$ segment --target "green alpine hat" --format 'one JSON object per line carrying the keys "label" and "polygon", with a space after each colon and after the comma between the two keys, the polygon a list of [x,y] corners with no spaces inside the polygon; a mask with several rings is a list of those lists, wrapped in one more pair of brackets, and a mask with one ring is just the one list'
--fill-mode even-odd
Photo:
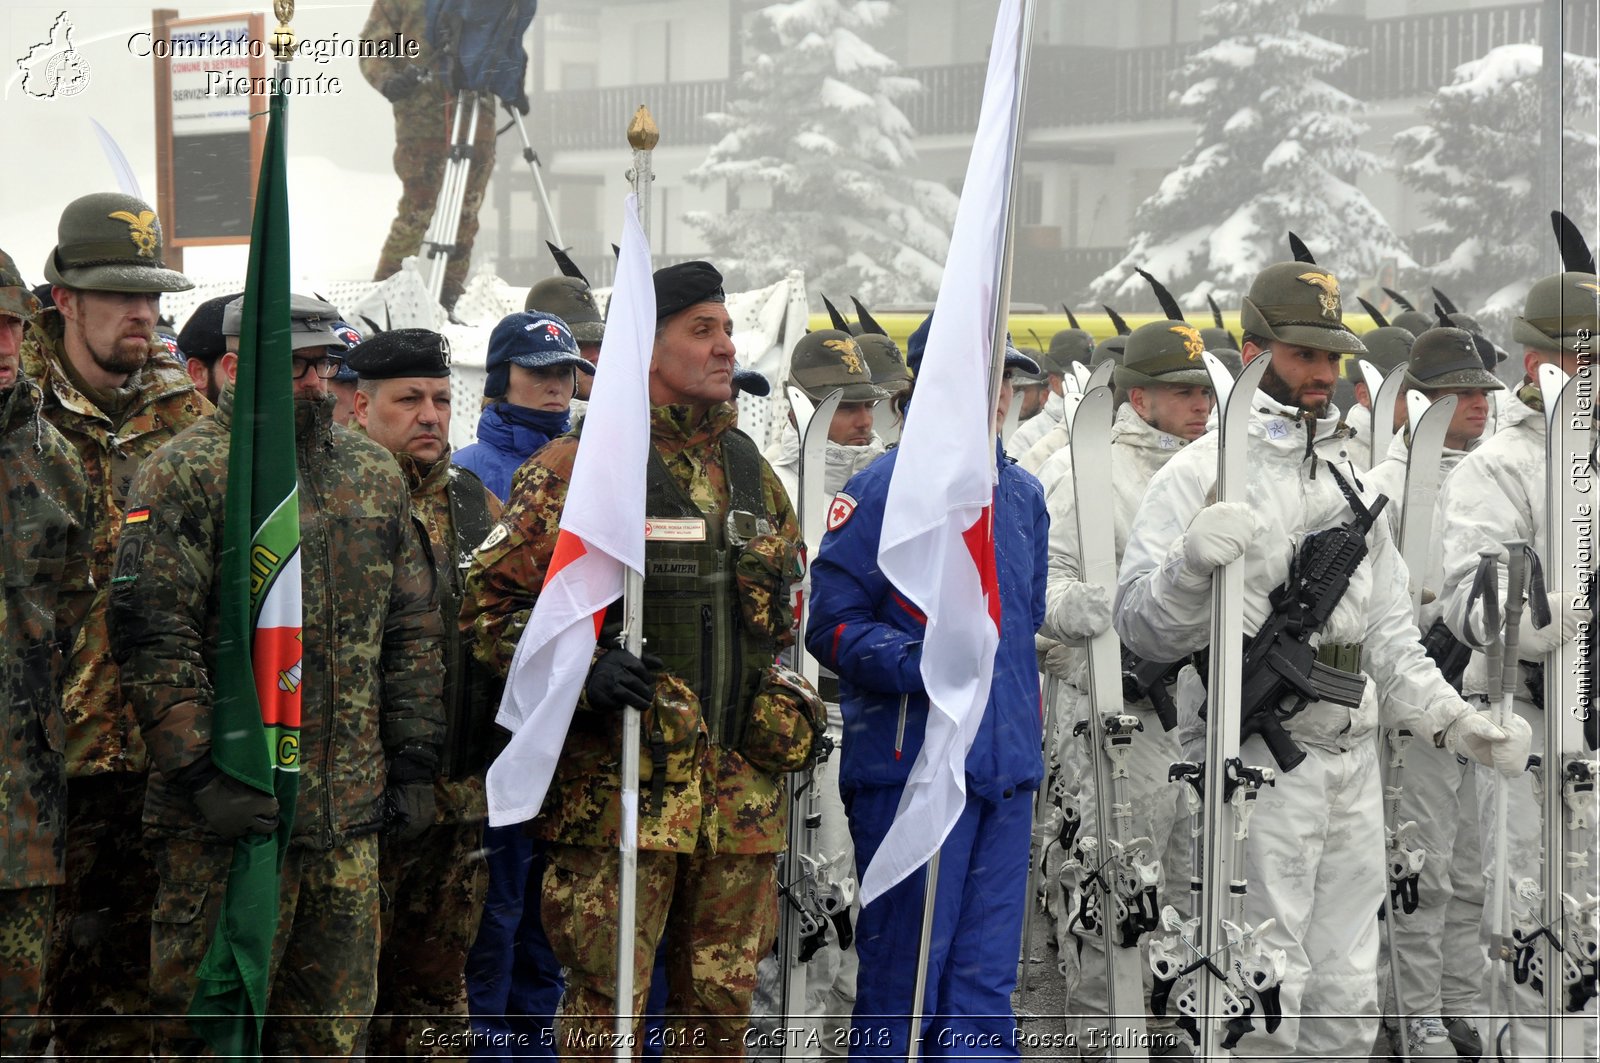
{"label": "green alpine hat", "polygon": [[0,315],[14,317],[26,321],[32,319],[39,310],[41,305],[39,300],[28,288],[10,255],[0,249]]}
{"label": "green alpine hat", "polygon": [[1134,330],[1127,339],[1126,349],[1113,374],[1113,384],[1118,389],[1159,385],[1189,386],[1210,385],[1211,379],[1201,357],[1206,348],[1199,331],[1182,321],[1168,319],[1145,324]]}
{"label": "green alpine hat", "polygon": [[1108,338],[1096,345],[1090,359],[1089,366],[1091,370],[1108,360],[1121,364],[1129,337],[1125,335],[1117,335]]}
{"label": "green alpine hat", "polygon": [[1600,325],[1600,281],[1594,273],[1568,271],[1543,278],[1534,284],[1526,297],[1523,315],[1514,320],[1512,336],[1528,348],[1551,353],[1593,353]]}
{"label": "green alpine hat", "polygon": [[1461,388],[1503,390],[1504,384],[1485,369],[1481,353],[1472,333],[1464,329],[1452,327],[1434,327],[1416,337],[1406,369],[1405,387],[1423,390]]}
{"label": "green alpine hat", "polygon": [[1088,364],[1093,357],[1095,342],[1091,333],[1081,328],[1070,328],[1057,331],[1052,335],[1048,350],[1043,354],[1042,363],[1049,373],[1064,375],[1071,372],[1071,363]]}
{"label": "green alpine hat", "polygon": [[[1415,335],[1408,330],[1397,326],[1390,325],[1366,331],[1361,338],[1367,349],[1365,359],[1386,375],[1413,357]],[[1364,382],[1356,358],[1347,360],[1347,377],[1354,383]]]}
{"label": "green alpine hat", "polygon": [[814,402],[820,402],[835,389],[843,389],[842,402],[870,402],[889,397],[887,391],[873,383],[865,358],[855,338],[840,330],[827,329],[808,333],[799,340],[791,355],[789,383],[802,391]]}
{"label": "green alpine hat", "polygon": [[1363,342],[1343,326],[1339,282],[1330,271],[1314,264],[1296,261],[1274,264],[1259,272],[1242,304],[1241,320],[1244,333],[1314,350],[1359,354],[1366,352]]}
{"label": "green alpine hat", "polygon": [[911,385],[911,374],[898,347],[892,338],[878,333],[867,332],[854,337],[858,348],[865,359],[869,375],[872,383],[891,395],[907,390]]}
{"label": "green alpine hat", "polygon": [[556,276],[542,280],[531,287],[525,301],[525,311],[538,312],[557,317],[567,323],[575,339],[581,343],[602,343],[604,332],[604,320],[588,283],[584,279],[568,276]]}
{"label": "green alpine hat", "polygon": [[155,212],[141,199],[120,193],[96,193],[81,197],[66,206],[58,223],[58,241],[44,268],[44,277],[53,284],[81,290],[137,293],[184,292],[195,285],[180,272],[166,268],[162,257],[163,237],[160,221]]}
{"label": "green alpine hat", "polygon": [[1237,353],[1239,349],[1238,343],[1230,331],[1222,327],[1209,326],[1199,329],[1200,334],[1206,345],[1206,350],[1214,352],[1226,350]]}

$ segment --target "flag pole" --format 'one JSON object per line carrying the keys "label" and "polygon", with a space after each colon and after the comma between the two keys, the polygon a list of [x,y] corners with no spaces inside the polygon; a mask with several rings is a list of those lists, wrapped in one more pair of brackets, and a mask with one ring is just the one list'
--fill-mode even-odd
{"label": "flag pole", "polygon": [[[615,1004],[616,1012],[615,1058],[621,1063],[627,1063],[634,1058],[634,984],[638,842],[639,758],[641,711],[630,707],[624,710],[621,744],[621,810],[618,845],[619,853],[618,932]],[[647,108],[641,104],[629,125],[626,136],[633,152],[633,165],[629,173],[637,199],[639,221],[649,247],[649,193],[653,177],[651,156],[660,134]],[[628,567],[624,572],[622,644],[624,649],[636,657],[642,656],[643,574]]]}
{"label": "flag pole", "polygon": [[[1015,207],[1020,178],[1020,150],[1035,7],[1035,0],[1023,0],[1020,10],[1021,25],[1017,62],[1017,104],[1012,116],[1009,168],[1010,179],[1004,206],[999,271],[991,320],[991,353],[987,413],[992,422],[1003,375],[1013,266]],[[920,1052],[924,1006],[941,852],[936,849],[926,864],[924,898],[906,1063],[916,1063]],[[992,430],[988,437],[989,446],[995,445]],[[984,519],[992,520],[992,505]]]}

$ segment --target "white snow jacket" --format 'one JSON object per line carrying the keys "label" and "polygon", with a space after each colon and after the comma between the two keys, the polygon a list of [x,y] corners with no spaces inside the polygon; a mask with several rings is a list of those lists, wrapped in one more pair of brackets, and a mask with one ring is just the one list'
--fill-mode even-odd
{"label": "white snow jacket", "polygon": [[1063,397],[1052,392],[1048,397],[1042,409],[1032,417],[1022,422],[1006,443],[1006,454],[1014,459],[1019,459],[1035,443],[1054,427],[1062,422],[1063,414]]}
{"label": "white snow jacket", "polygon": [[1345,425],[1354,432],[1354,436],[1346,443],[1349,459],[1359,472],[1367,470],[1374,464],[1372,450],[1373,440],[1371,411],[1357,403],[1348,413],[1345,418]]}
{"label": "white snow jacket", "polygon": [[[1362,670],[1369,678],[1360,707],[1351,709],[1318,700],[1284,723],[1297,742],[1334,750],[1348,749],[1379,725],[1379,705],[1383,705],[1383,726],[1408,728],[1430,739],[1469,710],[1424,655],[1410,610],[1406,574],[1386,521],[1379,520],[1367,537],[1369,552],[1315,643],[1363,643]],[[1145,657],[1169,660],[1209,644],[1212,576],[1189,569],[1184,556],[1184,536],[1191,520],[1210,500],[1215,485],[1218,435],[1210,432],[1179,452],[1153,477],[1135,520],[1124,554],[1115,609],[1115,627],[1124,644]],[[1269,613],[1269,593],[1285,581],[1291,560],[1305,535],[1349,521],[1352,513],[1329,468],[1335,462],[1347,480],[1353,479],[1345,431],[1339,430],[1337,415],[1305,424],[1296,419],[1296,412],[1258,391],[1249,427],[1246,500],[1260,524],[1258,534],[1244,556],[1244,632],[1254,634]]]}
{"label": "white snow jacket", "polygon": [[[1546,534],[1546,485],[1547,433],[1544,413],[1528,406],[1512,391],[1502,393],[1500,431],[1472,451],[1456,466],[1441,488],[1439,507],[1444,516],[1442,534],[1443,568],[1441,602],[1446,623],[1458,638],[1462,637],[1470,592],[1481,549],[1499,547],[1512,539],[1528,539],[1541,559],[1548,557]],[[1537,632],[1524,622],[1517,656],[1524,661],[1538,664],[1563,636],[1556,622]],[[1485,693],[1485,662],[1481,654],[1474,654],[1463,679],[1463,691],[1469,695]],[[1551,573],[1547,568],[1544,574],[1549,596],[1577,594],[1575,573]],[[1503,603],[1506,578],[1503,553],[1499,572]]]}
{"label": "white snow jacket", "polygon": [[[824,482],[825,497],[831,500],[854,474],[869,465],[884,453],[886,448],[882,440],[875,433],[870,442],[862,446],[847,446],[830,442],[826,444]],[[777,440],[767,451],[764,456],[778,476],[798,513],[800,505],[799,484],[800,443],[797,430],[793,424],[786,424]]]}

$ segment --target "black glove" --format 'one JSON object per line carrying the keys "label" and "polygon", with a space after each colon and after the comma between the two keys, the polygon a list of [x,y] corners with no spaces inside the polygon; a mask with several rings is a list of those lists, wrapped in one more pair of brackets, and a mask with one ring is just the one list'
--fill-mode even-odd
{"label": "black glove", "polygon": [[431,79],[431,72],[424,66],[407,66],[404,70],[386,80],[380,88],[381,94],[391,102],[399,102],[414,94],[421,84]]}
{"label": "black glove", "polygon": [[178,781],[191,787],[192,799],[209,827],[224,839],[236,839],[248,834],[270,835],[277,830],[279,823],[279,806],[276,798],[243,783],[217,769],[207,757],[181,774]]}
{"label": "black glove", "polygon": [[630,707],[643,711],[649,708],[653,702],[656,673],[664,669],[664,664],[652,654],[645,654],[642,659],[621,648],[612,648],[600,656],[591,668],[584,688],[590,707],[602,710],[619,711]]}
{"label": "black glove", "polygon": [[397,754],[391,761],[384,796],[383,815],[386,829],[400,841],[410,841],[420,836],[435,821],[436,809],[433,779],[437,766],[437,757],[428,755],[428,751],[408,751]]}

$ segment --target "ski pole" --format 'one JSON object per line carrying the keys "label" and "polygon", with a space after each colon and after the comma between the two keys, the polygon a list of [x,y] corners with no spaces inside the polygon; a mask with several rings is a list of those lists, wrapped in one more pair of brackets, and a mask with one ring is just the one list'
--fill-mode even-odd
{"label": "ski pole", "polygon": [[[1022,958],[1019,975],[1019,990],[1024,996],[1031,990],[1032,963],[1030,955],[1033,923],[1042,874],[1043,850],[1035,833],[1031,832],[1029,877],[1022,938]],[[1053,749],[1057,699],[1060,681],[1055,675],[1047,675],[1044,685],[1044,717],[1043,738],[1047,776],[1035,795],[1033,818],[1033,825],[1036,832],[1044,814],[1045,802],[1050,789],[1051,753]],[[1053,770],[1061,771],[1058,764]]]}

